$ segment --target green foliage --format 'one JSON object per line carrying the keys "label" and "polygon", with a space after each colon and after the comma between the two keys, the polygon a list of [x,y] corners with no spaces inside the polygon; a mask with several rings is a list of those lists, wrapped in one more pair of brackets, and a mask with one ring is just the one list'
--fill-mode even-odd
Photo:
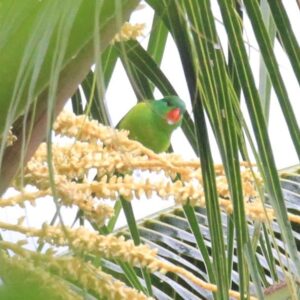
{"label": "green foliage", "polygon": [[[0,32],[1,39],[0,44],[1,54],[0,63],[3,67],[0,71],[1,82],[0,89],[1,108],[0,121],[0,131],[1,133],[8,119],[10,124],[21,114],[25,112],[43,90],[58,81],[59,75],[79,54],[86,45],[95,39],[95,35],[100,34],[100,38],[108,34],[106,26],[110,26],[110,39],[122,24],[122,17],[115,14],[117,10],[123,10],[113,1],[83,1],[79,0],[55,1],[45,1],[28,0],[20,2],[16,1],[1,1]],[[122,7],[132,7],[136,1],[124,1]],[[114,25],[110,19],[115,16]],[[103,32],[95,32],[95,27]],[[104,42],[102,49],[108,44]]]}
{"label": "green foliage", "polygon": [[[91,67],[98,59],[95,52],[100,54],[107,46],[137,4],[137,0],[126,0],[119,5],[113,1],[83,1],[79,0],[57,1],[45,1],[27,0],[20,4],[16,1],[1,1],[0,22],[0,47],[1,53],[0,64],[5,67],[1,68],[0,99],[1,110],[0,117],[0,136],[4,136],[0,149],[0,194],[3,193],[19,168],[29,159],[49,131],[54,118],[62,109],[67,100],[73,95],[77,87],[85,78]],[[13,125],[18,141],[9,152],[4,152],[5,140],[8,130]],[[9,160],[9,166],[5,165]]]}
{"label": "green foliage", "polygon": [[[274,39],[278,38],[287,55],[296,79],[300,82],[299,44],[292,29],[286,10],[280,1],[267,0],[261,1],[243,0],[245,10],[240,8],[240,1],[218,0],[225,35],[228,42],[228,49],[223,49],[212,9],[212,0],[147,0],[146,2],[154,11],[153,23],[146,49],[136,39],[109,44],[110,40],[127,18],[137,1],[72,1],[10,1],[2,0],[0,14],[0,107],[0,132],[5,134],[13,123],[20,137],[22,124],[27,124],[27,130],[40,141],[45,137],[46,127],[42,134],[34,131],[35,120],[48,115],[48,131],[53,117],[53,109],[60,110],[67,98],[72,96],[73,111],[78,114],[85,112],[102,123],[109,124],[110,117],[104,102],[105,92],[114,73],[116,62],[120,59],[138,101],[152,97],[156,88],[162,95],[179,94],[178,88],[173,85],[160,67],[165,54],[167,37],[173,38],[175,50],[179,55],[189,93],[192,111],[185,114],[182,126],[185,136],[200,160],[206,201],[206,210],[193,208],[188,204],[177,210],[171,210],[138,225],[134,216],[131,205],[123,199],[116,204],[117,217],[123,208],[129,226],[121,232],[137,244],[145,242],[158,248],[161,257],[185,268],[206,281],[217,284],[219,290],[212,295],[204,290],[199,290],[191,283],[182,278],[170,275],[150,274],[145,268],[139,269],[118,261],[101,260],[102,268],[141,292],[163,299],[205,299],[209,297],[216,299],[229,299],[228,290],[233,289],[240,291],[241,298],[252,295],[264,300],[264,289],[281,280],[289,282],[283,291],[295,298],[295,282],[300,278],[299,241],[299,228],[288,220],[288,211],[299,215],[299,170],[290,169],[279,177],[274,158],[275,149],[271,144],[268,128],[271,89],[274,90],[296,153],[300,156],[300,130],[293,104],[296,98],[288,94],[286,83],[282,77],[274,48]],[[263,179],[264,187],[260,192],[264,201],[275,210],[276,221],[263,223],[250,221],[246,215],[240,168],[241,159],[248,161],[252,150],[259,170]],[[229,185],[233,214],[228,216],[220,209],[209,128],[211,128],[218,147]],[[20,157],[24,156],[25,140],[21,139],[18,146],[20,155],[7,154],[3,139],[0,155],[2,161],[0,192],[5,190],[20,164]],[[244,19],[245,14],[249,18],[261,55],[261,73],[259,90],[244,38]],[[100,232],[107,234],[112,231],[116,221],[116,216]],[[29,112],[38,117],[26,121]],[[90,66],[97,61],[95,70],[91,71]],[[7,288],[1,287],[0,293],[7,293]],[[241,100],[246,102],[246,108],[242,109]],[[269,22],[263,22],[267,15]],[[9,168],[14,170],[7,175]],[[250,122],[244,120],[249,116]]]}

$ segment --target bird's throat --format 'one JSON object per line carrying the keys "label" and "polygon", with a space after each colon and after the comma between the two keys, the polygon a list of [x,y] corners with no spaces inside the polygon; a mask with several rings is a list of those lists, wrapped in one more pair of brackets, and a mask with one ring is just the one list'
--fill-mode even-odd
{"label": "bird's throat", "polygon": [[181,116],[181,112],[179,108],[174,108],[176,109],[173,109],[167,113],[167,117],[166,118],[169,125],[173,125],[177,123],[179,120],[180,122]]}

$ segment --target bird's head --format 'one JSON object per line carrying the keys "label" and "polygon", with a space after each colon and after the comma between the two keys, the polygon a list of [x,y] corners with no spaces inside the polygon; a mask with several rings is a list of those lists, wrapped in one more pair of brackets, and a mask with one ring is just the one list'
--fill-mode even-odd
{"label": "bird's head", "polygon": [[180,125],[182,120],[183,115],[186,110],[186,107],[184,102],[177,96],[167,96],[162,99],[151,102],[153,106],[154,111],[170,125],[176,127]]}

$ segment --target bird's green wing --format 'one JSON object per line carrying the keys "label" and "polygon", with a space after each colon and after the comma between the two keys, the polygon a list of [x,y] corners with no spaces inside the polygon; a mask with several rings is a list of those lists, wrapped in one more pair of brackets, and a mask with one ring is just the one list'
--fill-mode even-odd
{"label": "bird's green wing", "polygon": [[140,142],[145,146],[149,148],[158,153],[165,151],[168,149],[170,142],[170,136],[171,132],[168,130],[166,122],[158,115],[154,112],[151,106],[151,102],[140,102],[131,109],[123,118],[119,123],[118,126],[119,129],[124,129],[129,130],[129,137]]}

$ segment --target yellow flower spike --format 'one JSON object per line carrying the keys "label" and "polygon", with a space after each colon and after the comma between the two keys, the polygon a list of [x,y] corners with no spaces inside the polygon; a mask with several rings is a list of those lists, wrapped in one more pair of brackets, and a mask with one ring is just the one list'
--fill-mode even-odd
{"label": "yellow flower spike", "polygon": [[140,189],[137,190],[135,196],[139,199],[140,199],[145,195],[144,190],[140,188]]}
{"label": "yellow flower spike", "polygon": [[13,196],[6,198],[0,198],[0,207],[5,207],[18,205],[20,206],[24,206],[24,203],[27,201],[31,203],[32,204],[39,198],[48,195],[48,192],[44,190],[40,191],[34,192],[27,192],[25,191],[15,196]]}
{"label": "yellow flower spike", "polygon": [[9,257],[1,252],[0,255],[1,266],[0,271],[1,278],[9,285],[15,288],[9,293],[17,298],[21,297],[34,296],[34,293],[43,294],[46,298],[51,299],[81,300],[83,298],[73,290],[71,286],[50,273],[45,271],[43,268],[35,267],[34,262],[29,260],[30,255],[27,253],[23,253],[24,257],[12,256],[14,257]]}
{"label": "yellow flower spike", "polygon": [[145,28],[145,24],[138,23],[136,24],[132,24],[128,22],[127,22],[125,23],[124,23],[119,33],[115,35],[114,40],[113,38],[113,43],[116,42],[125,41],[133,39],[135,39],[143,34],[144,28]]}
{"label": "yellow flower spike", "polygon": [[[59,117],[54,126],[57,135],[67,136],[76,139],[72,143],[63,145],[52,144],[52,158],[54,173],[54,179],[58,201],[61,206],[75,206],[81,209],[88,219],[100,225],[113,213],[112,208],[103,204],[103,199],[117,200],[121,194],[128,200],[145,196],[151,200],[153,194],[159,195],[161,199],[175,199],[177,204],[186,204],[188,200],[191,205],[205,207],[205,201],[200,162],[196,160],[186,161],[177,155],[165,153],[157,154],[137,142],[128,139],[128,132],[116,130],[102,125],[84,116],[78,116],[64,112]],[[183,276],[189,276],[181,270],[162,264],[148,248],[135,248],[133,244],[122,239],[111,236],[103,237],[83,228],[73,229],[48,226],[44,225],[41,229],[25,227],[21,224],[13,225],[0,222],[0,228],[19,231],[28,236],[34,236],[55,246],[68,246],[81,252],[85,252],[110,258],[115,258],[139,265],[148,266],[154,271],[171,272],[177,272]],[[52,191],[50,187],[46,144],[42,144],[26,167],[24,179],[25,189],[16,196],[0,199],[0,207],[18,205],[24,205],[25,201],[34,204],[37,198],[45,196],[52,196]],[[243,187],[246,214],[250,219],[264,221],[275,219],[274,211],[270,208],[265,208],[256,189],[256,182],[261,183],[262,179],[251,168],[256,166],[241,162],[241,176]],[[216,181],[220,208],[228,214],[232,214],[233,208],[230,198],[230,193],[223,165],[215,165]],[[149,174],[161,173],[163,178],[159,181],[153,180]],[[144,170],[142,180],[133,175],[135,170]],[[34,185],[38,192],[28,192],[26,184]],[[289,219],[300,224],[300,217],[289,214]],[[96,171],[98,176],[91,180],[90,173]],[[87,284],[87,277],[83,277],[82,281]],[[195,284],[203,284],[194,278]],[[116,171],[120,173],[125,176],[117,176]],[[203,287],[216,288],[211,286],[203,285]],[[111,283],[107,281],[107,286],[111,287]]]}
{"label": "yellow flower spike", "polygon": [[[37,252],[33,252],[21,248],[12,243],[0,241],[0,245],[5,249],[9,249],[15,252],[21,258],[9,258],[10,264],[6,267],[22,269],[24,263],[24,272],[30,272],[30,277],[32,272],[36,273],[37,286],[40,286],[44,281],[45,285],[45,288],[52,292],[62,296],[58,299],[74,300],[83,299],[81,295],[72,290],[69,285],[65,285],[63,280],[59,280],[59,276],[67,280],[65,281],[74,281],[80,287],[88,292],[90,292],[100,298],[104,297],[111,300],[120,299],[153,300],[151,297],[147,297],[140,292],[127,286],[122,282],[105,273],[99,268],[97,268],[90,263],[75,257],[55,257],[49,254],[46,256]],[[31,263],[28,263],[28,259],[32,261]],[[23,256],[24,257],[28,258],[24,261]],[[11,262],[15,261],[13,266]],[[37,275],[41,274],[41,278]],[[48,271],[52,273],[47,273]],[[58,276],[53,276],[54,274]]]}
{"label": "yellow flower spike", "polygon": [[11,146],[17,141],[17,137],[13,134],[12,127],[11,127],[8,132],[8,134],[6,138],[6,145],[7,147]]}

